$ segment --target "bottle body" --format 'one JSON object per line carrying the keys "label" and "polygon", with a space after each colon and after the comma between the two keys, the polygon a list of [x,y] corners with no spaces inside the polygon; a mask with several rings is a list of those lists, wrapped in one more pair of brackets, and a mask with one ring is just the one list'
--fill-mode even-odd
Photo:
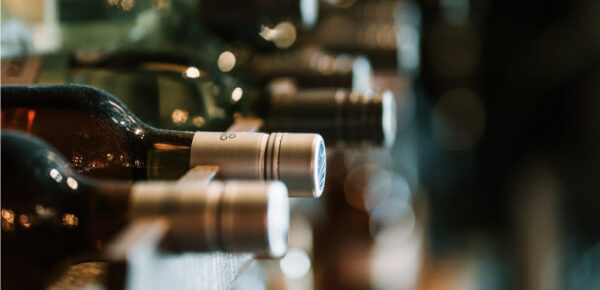
{"label": "bottle body", "polygon": [[289,206],[286,187],[280,182],[247,182],[237,181],[208,183],[204,181],[120,183],[89,179],[72,170],[61,154],[39,139],[16,131],[2,131],[2,234],[3,286],[9,288],[29,287],[39,288],[51,278],[52,268],[82,259],[97,259],[104,246],[131,220],[144,217],[159,218],[168,228],[161,242],[161,249],[174,252],[205,251],[252,252],[273,257],[280,257],[287,249],[287,229],[289,225]]}
{"label": "bottle body", "polygon": [[3,131],[2,136],[2,252],[2,287],[16,289],[24,287],[39,288],[47,281],[50,270],[66,259],[83,259],[101,251],[106,241],[125,225],[127,204],[128,188],[126,184],[107,186],[92,183],[72,170],[59,153],[51,150],[39,140],[19,134]]}

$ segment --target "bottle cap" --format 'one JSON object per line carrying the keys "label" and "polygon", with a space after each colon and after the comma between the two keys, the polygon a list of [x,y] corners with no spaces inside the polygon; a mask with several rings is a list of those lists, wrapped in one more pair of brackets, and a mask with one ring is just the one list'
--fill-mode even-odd
{"label": "bottle cap", "polygon": [[325,180],[326,157],[325,147],[322,137],[317,134],[274,133],[270,134],[242,132],[196,132],[192,142],[190,161],[190,167],[201,165],[213,165],[219,167],[219,174],[221,178],[271,180],[280,180],[286,184],[291,197],[317,197],[322,194]]}

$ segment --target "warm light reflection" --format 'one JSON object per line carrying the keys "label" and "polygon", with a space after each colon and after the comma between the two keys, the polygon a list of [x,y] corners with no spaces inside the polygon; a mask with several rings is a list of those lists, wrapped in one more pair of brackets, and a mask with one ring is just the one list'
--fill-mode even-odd
{"label": "warm light reflection", "polygon": [[197,127],[202,127],[204,125],[205,121],[205,119],[201,116],[196,116],[192,119],[192,123]]}
{"label": "warm light reflection", "polygon": [[319,57],[319,58],[317,62],[317,68],[319,72],[326,75],[330,75],[334,73],[336,69],[336,63],[334,58],[329,55],[325,54],[324,54]]}
{"label": "warm light reflection", "polygon": [[242,97],[243,95],[243,91],[240,87],[236,87],[232,92],[231,97],[234,102],[238,102]]}
{"label": "warm light reflection", "polygon": [[15,222],[14,221],[14,217],[15,215],[13,211],[9,209],[2,209],[1,212],[1,217],[2,219],[7,221],[11,223]]}
{"label": "warm light reflection", "polygon": [[75,227],[77,226],[79,221],[77,216],[73,215],[75,214],[65,213],[62,218],[62,222],[63,226],[68,227]]}
{"label": "warm light reflection", "polygon": [[280,267],[283,273],[290,278],[299,278],[305,275],[310,271],[311,267],[311,260],[307,253],[303,250],[298,248],[294,248],[289,250],[285,256],[280,260]]}
{"label": "warm light reflection", "polygon": [[196,78],[200,77],[200,71],[198,68],[191,66],[185,70],[185,76],[188,78]]}
{"label": "warm light reflection", "polygon": [[174,110],[171,116],[173,123],[178,124],[185,123],[188,119],[189,114],[187,111],[179,109],[175,109],[177,110]]}
{"label": "warm light reflection", "polygon": [[219,55],[218,60],[218,66],[220,70],[224,72],[228,72],[232,70],[234,67],[236,63],[236,58],[234,54],[232,52],[228,51],[224,51]]}
{"label": "warm light reflection", "polygon": [[291,23],[286,21],[278,24],[273,28],[268,27],[263,25],[259,34],[262,37],[266,40],[273,42],[277,48],[283,48],[281,49],[289,48],[295,42],[297,33],[295,26]]}
{"label": "warm light reflection", "polygon": [[14,222],[15,214],[12,210],[8,209],[2,209],[1,212],[1,224],[2,230],[6,231],[10,231],[14,230]]}
{"label": "warm light reflection", "polygon": [[21,214],[19,217],[19,221],[21,225],[25,228],[30,228],[31,226],[31,222],[29,218],[26,214]]}
{"label": "warm light reflection", "polygon": [[178,145],[174,145],[166,143],[156,143],[155,142],[154,147],[156,150],[176,150],[181,149],[185,150],[190,148],[188,146]]}
{"label": "warm light reflection", "polygon": [[121,9],[127,11],[131,10],[135,5],[135,1],[133,0],[107,0],[107,4]]}
{"label": "warm light reflection", "polygon": [[73,190],[76,190],[78,187],[78,183],[74,178],[70,177],[68,177],[66,181],[67,186]]}
{"label": "warm light reflection", "polygon": [[28,110],[27,115],[27,132],[31,132],[31,131],[35,117],[36,114],[34,110]]}
{"label": "warm light reflection", "polygon": [[44,205],[36,204],[34,208],[37,215],[45,219],[50,218],[56,215],[56,211],[53,208],[47,207],[42,206]]}
{"label": "warm light reflection", "polygon": [[63,178],[59,171],[58,170],[53,168],[54,169],[51,169],[49,173],[50,177],[54,179],[57,182],[61,182]]}
{"label": "warm light reflection", "polygon": [[79,152],[74,152],[72,158],[71,157],[71,162],[74,167],[79,167],[83,166],[83,159],[84,159],[83,155]]}

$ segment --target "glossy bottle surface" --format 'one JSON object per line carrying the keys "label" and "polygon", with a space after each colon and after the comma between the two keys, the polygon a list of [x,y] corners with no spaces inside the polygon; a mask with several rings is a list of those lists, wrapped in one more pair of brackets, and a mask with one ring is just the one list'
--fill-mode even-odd
{"label": "glossy bottle surface", "polygon": [[84,253],[95,253],[102,249],[106,240],[125,225],[129,189],[127,185],[117,185],[103,186],[83,178],[73,170],[69,166],[59,153],[50,149],[38,139],[11,132],[2,132],[2,252],[2,286],[13,289],[32,283],[28,287],[40,287],[54,266],[65,259],[82,258]]}
{"label": "glossy bottle surface", "polygon": [[[189,151],[193,134],[189,132],[165,131],[155,129],[146,125],[138,119],[116,98],[97,90],[80,86],[47,87],[43,86],[20,90],[16,87],[4,86],[1,92],[6,95],[2,109],[2,128],[21,130],[40,137],[59,150],[67,159],[72,166],[87,175],[123,179],[146,179],[148,161],[164,170],[169,167],[177,171],[170,176],[176,177],[185,172],[189,166]],[[168,164],[147,160],[152,157],[166,157]]]}

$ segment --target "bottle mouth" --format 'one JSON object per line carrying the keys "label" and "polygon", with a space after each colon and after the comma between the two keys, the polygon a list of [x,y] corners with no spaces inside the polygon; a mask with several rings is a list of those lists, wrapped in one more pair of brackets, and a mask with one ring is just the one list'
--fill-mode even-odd
{"label": "bottle mouth", "polygon": [[315,194],[314,192],[315,197],[319,197],[322,193],[324,189],[326,177],[326,151],[324,142],[321,137],[321,139],[317,141],[319,143],[315,147],[317,151],[315,155],[315,165],[316,170],[314,172],[315,174],[314,176],[316,188]]}

